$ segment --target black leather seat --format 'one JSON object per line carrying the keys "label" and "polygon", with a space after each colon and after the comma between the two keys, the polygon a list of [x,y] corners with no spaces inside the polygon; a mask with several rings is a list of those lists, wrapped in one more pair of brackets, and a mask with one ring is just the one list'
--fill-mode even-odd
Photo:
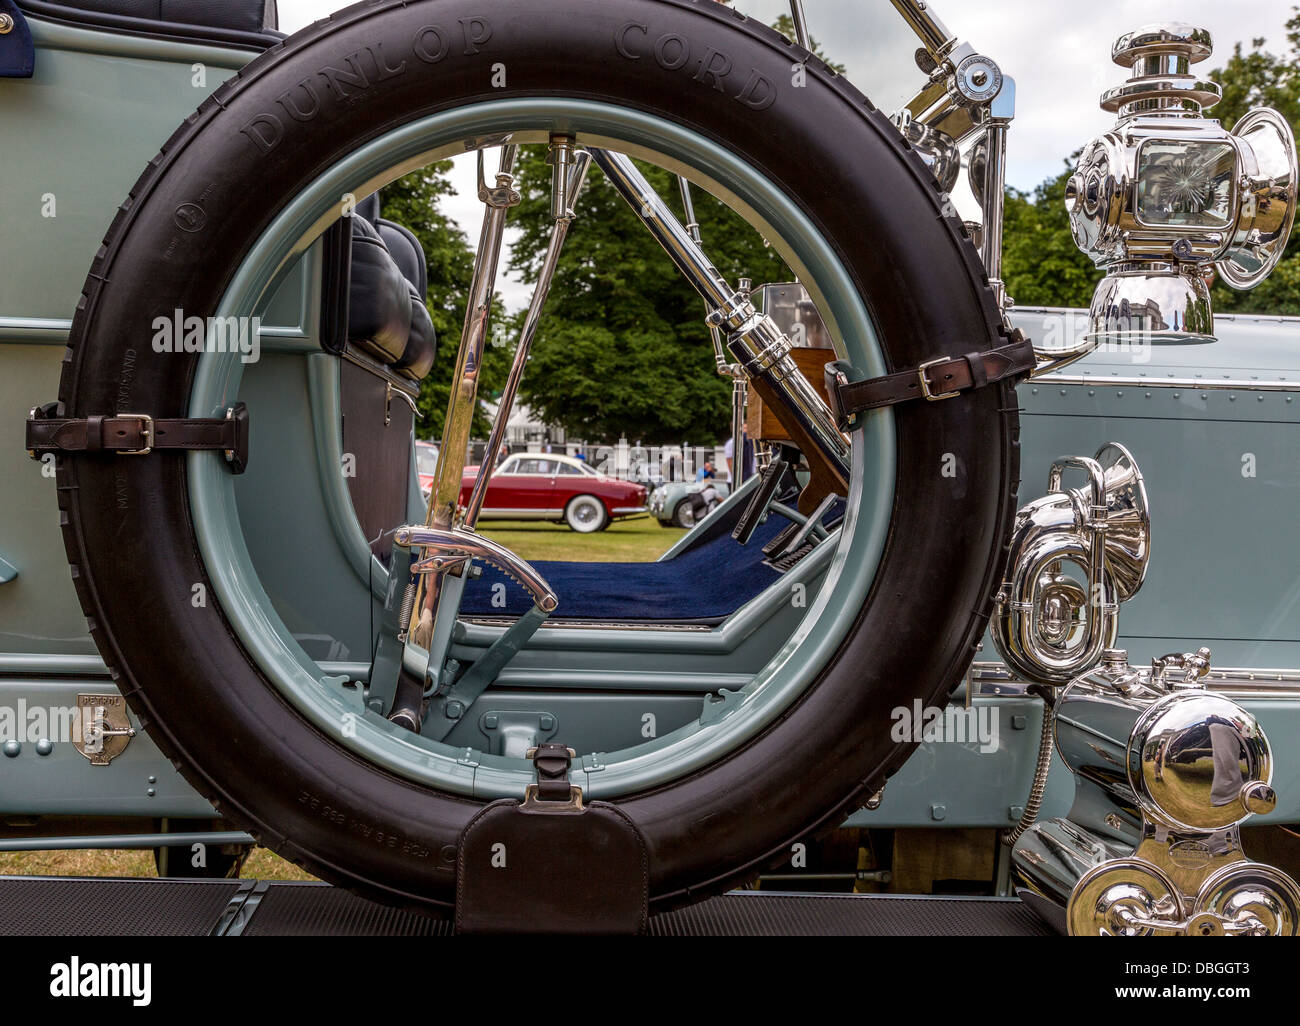
{"label": "black leather seat", "polygon": [[348,342],[412,380],[421,380],[432,367],[436,351],[436,336],[425,301],[427,282],[426,256],[415,235],[403,226],[379,217],[380,202],[377,192],[358,204],[351,219],[352,239],[348,323]]}
{"label": "black leather seat", "polygon": [[21,2],[20,7],[28,8],[35,15],[65,13],[74,19],[78,11],[147,23],[201,26],[214,29],[253,33],[274,31],[279,27],[276,0],[37,0],[37,2]]}
{"label": "black leather seat", "polygon": [[411,321],[410,336],[403,356],[395,365],[397,369],[417,379],[425,376],[432,367],[436,345],[433,325],[425,301],[427,289],[427,263],[422,247],[413,232],[400,224],[381,218],[376,223],[380,235],[411,290]]}

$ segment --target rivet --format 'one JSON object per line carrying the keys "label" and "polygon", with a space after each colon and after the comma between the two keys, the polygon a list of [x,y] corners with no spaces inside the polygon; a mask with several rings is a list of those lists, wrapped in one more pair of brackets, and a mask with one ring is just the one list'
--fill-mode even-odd
{"label": "rivet", "polygon": [[1036,387],[1035,387],[1031,389],[1031,394],[1037,395],[1039,391],[1040,390]]}
{"label": "rivet", "polygon": [[1149,391],[1145,393],[1145,398],[1149,399],[1152,395],[1153,394]]}
{"label": "rivet", "polygon": [[946,818],[946,806],[942,804],[932,804],[930,808],[930,815],[932,820],[940,821]]}
{"label": "rivet", "polygon": [[146,792],[148,797],[152,797],[156,796],[156,789],[153,787],[149,787]]}
{"label": "rivet", "polygon": [[1122,390],[1116,393],[1117,398],[1122,398],[1124,394]]}
{"label": "rivet", "polygon": [[11,758],[16,757],[21,753],[21,744],[15,740],[9,740],[4,743],[2,748],[4,755]]}
{"label": "rivet", "polygon": [[1179,392],[1174,392],[1173,394],[1173,398],[1177,399],[1181,397]]}
{"label": "rivet", "polygon": [[1208,399],[1208,395],[1205,393],[1201,393],[1200,397],[1203,401]]}
{"label": "rivet", "polygon": [[1229,401],[1235,401],[1236,397],[1235,394],[1230,394],[1228,398],[1229,398]]}
{"label": "rivet", "polygon": [[1067,394],[1067,390],[1063,388],[1064,389],[1060,389],[1060,395],[1062,396],[1066,396]]}
{"label": "rivet", "polygon": [[1258,397],[1257,395],[1257,401],[1262,403],[1264,401],[1264,397],[1263,395],[1259,395]]}
{"label": "rivet", "polygon": [[1094,389],[1089,389],[1088,394],[1090,396],[1095,396],[1095,393],[1096,394]]}
{"label": "rivet", "polygon": [[155,775],[149,775],[146,781],[150,784],[157,784],[157,779]]}
{"label": "rivet", "polygon": [[44,738],[37,741],[35,747],[36,753],[40,756],[48,756],[53,752],[54,748],[52,741]]}

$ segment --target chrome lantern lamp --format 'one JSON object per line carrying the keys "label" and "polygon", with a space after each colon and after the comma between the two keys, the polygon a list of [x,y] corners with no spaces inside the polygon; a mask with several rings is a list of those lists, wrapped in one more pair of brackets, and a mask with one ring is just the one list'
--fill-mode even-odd
{"label": "chrome lantern lamp", "polygon": [[1229,132],[1203,112],[1221,99],[1220,85],[1191,71],[1213,51],[1209,32],[1183,24],[1155,24],[1119,37],[1111,53],[1116,64],[1133,69],[1131,79],[1101,95],[1101,108],[1119,115],[1114,129],[1084,147],[1077,168],[1067,183],[1065,200],[1075,243],[1106,272],[1095,293],[1090,312],[1090,338],[1098,343],[1214,342],[1214,321],[1209,289],[1216,272],[1234,289],[1251,289],[1266,278],[1283,254],[1294,219],[1297,197],[1297,159],[1294,135],[1288,122],[1274,109],[1254,108]]}

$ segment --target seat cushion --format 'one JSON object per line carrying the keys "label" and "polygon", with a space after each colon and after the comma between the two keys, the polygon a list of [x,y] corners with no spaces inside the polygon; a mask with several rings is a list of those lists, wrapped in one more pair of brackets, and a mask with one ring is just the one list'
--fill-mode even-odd
{"label": "seat cushion", "polygon": [[395,364],[405,357],[411,332],[413,287],[402,274],[375,227],[365,218],[355,214],[351,217],[352,241],[348,317],[348,341],[384,363]]}
{"label": "seat cushion", "polygon": [[[381,193],[375,192],[357,202],[351,218],[353,225],[351,287],[349,295],[349,340],[412,380],[421,380],[432,368],[436,353],[435,330],[426,304],[427,258],[416,235],[404,226],[381,217]],[[402,290],[405,299],[394,294]]]}
{"label": "seat cushion", "polygon": [[411,230],[400,224],[380,217],[375,223],[380,234],[403,274],[415,287],[420,296],[424,296],[427,290],[427,267],[425,254],[419,241]]}
{"label": "seat cushion", "polygon": [[[745,547],[732,540],[729,532],[718,534],[668,560],[645,563],[607,563],[539,561],[532,564],[557,594],[560,604],[551,619],[715,622],[731,614],[782,576],[764,563],[762,548],[790,523],[776,514],[758,527]],[[520,616],[533,605],[519,585],[488,565],[480,578],[466,583],[461,609],[464,615],[495,616]],[[504,583],[506,607],[493,606],[493,588]]]}
{"label": "seat cushion", "polygon": [[419,380],[426,376],[432,368],[436,354],[436,341],[434,327],[422,294],[417,292],[414,286],[409,283],[411,302],[411,327],[406,347],[401,359],[394,364],[395,369],[414,380]]}

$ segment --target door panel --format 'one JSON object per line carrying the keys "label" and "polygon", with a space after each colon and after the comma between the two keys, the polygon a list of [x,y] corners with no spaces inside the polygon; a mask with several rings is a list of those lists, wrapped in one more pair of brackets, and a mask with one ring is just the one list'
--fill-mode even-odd
{"label": "door panel", "polygon": [[556,509],[555,482],[558,462],[542,456],[522,455],[503,465],[502,471],[493,476],[485,506],[492,511],[516,511],[522,514],[537,516]]}

